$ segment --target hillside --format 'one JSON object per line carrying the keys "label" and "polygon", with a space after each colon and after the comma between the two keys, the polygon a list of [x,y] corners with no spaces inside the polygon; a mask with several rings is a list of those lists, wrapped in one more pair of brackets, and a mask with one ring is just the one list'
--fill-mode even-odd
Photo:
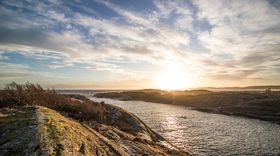
{"label": "hillside", "polygon": [[152,130],[143,122],[139,118],[123,109],[115,106],[94,102],[83,96],[79,95],[64,95],[58,94],[53,90],[44,90],[41,86],[28,83],[24,85],[20,85],[15,83],[10,83],[5,89],[0,91],[0,156],[5,155],[67,155],[108,155],[112,156],[119,155],[125,156],[130,155],[189,155],[188,153],[174,146],[158,134]]}
{"label": "hillside", "polygon": [[76,121],[66,117],[55,111],[41,106],[21,106],[23,107],[12,108],[4,108],[0,110],[0,132],[1,136],[0,143],[0,155],[80,155],[160,155],[188,155],[186,152],[180,151],[160,137],[156,139],[150,136],[151,132],[146,129],[139,130],[146,126],[140,125],[134,134],[126,131],[123,131],[116,127],[99,123],[98,128],[90,124],[76,122]]}

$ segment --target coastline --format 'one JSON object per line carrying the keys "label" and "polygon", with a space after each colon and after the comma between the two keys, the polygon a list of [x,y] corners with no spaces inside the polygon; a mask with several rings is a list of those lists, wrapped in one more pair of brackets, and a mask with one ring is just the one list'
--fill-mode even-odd
{"label": "coastline", "polygon": [[[145,124],[142,120],[135,115],[119,107],[102,103],[92,101],[83,95],[66,95],[58,94],[53,90],[44,90],[41,86],[28,83],[24,85],[12,84],[7,89],[0,91],[0,133],[3,134],[0,140],[0,149],[7,155],[24,153],[24,155],[36,155],[44,153],[43,155],[50,155],[54,154],[61,155],[169,155],[190,156],[189,152],[179,148],[172,144]],[[26,136],[37,136],[34,139],[26,138]]]}
{"label": "coastline", "polygon": [[262,93],[256,92],[213,92],[205,90],[188,91],[187,93],[183,92],[169,92],[158,90],[140,90],[136,91],[132,91],[103,93],[98,93],[94,95],[94,97],[101,98],[107,98],[116,99],[124,101],[141,101],[159,103],[177,105],[186,106],[191,108],[191,109],[203,112],[221,114],[233,116],[239,116],[248,118],[257,119],[270,122],[280,124],[280,99],[279,92],[275,92],[271,95],[266,95]]}

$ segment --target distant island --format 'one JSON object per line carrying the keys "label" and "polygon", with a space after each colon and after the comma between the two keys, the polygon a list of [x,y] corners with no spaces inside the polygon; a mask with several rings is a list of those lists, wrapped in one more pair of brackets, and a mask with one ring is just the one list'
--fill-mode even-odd
{"label": "distant island", "polygon": [[[174,91],[167,91],[155,89],[145,89],[143,90],[126,91],[120,92],[98,93],[94,95],[94,97],[101,98],[109,98],[123,100],[127,101],[132,100],[136,100],[150,102],[170,104],[181,105],[189,107],[193,109],[206,112],[240,116],[264,120],[280,124],[280,91],[272,91],[268,89],[261,92],[257,91],[224,91],[216,92],[202,89],[198,90]],[[254,88],[258,86],[246,87],[249,88]]]}
{"label": "distant island", "polygon": [[261,86],[252,86],[238,87],[203,87],[199,89],[242,89],[240,90],[245,89],[268,89],[266,88],[275,89],[280,89],[280,85],[265,85]]}

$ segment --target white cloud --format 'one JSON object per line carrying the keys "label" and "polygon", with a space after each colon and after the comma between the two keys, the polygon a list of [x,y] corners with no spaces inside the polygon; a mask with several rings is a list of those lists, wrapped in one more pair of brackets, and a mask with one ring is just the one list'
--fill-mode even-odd
{"label": "white cloud", "polygon": [[118,66],[114,64],[105,63],[99,62],[95,62],[91,64],[90,65],[90,66],[85,67],[90,70],[97,71],[110,71],[114,73],[123,73],[124,71],[123,69]]}
{"label": "white cloud", "polygon": [[[103,62],[141,62],[146,61],[152,64],[165,65],[169,63],[178,62],[183,64],[196,74],[210,74],[214,78],[216,74],[221,77],[228,78],[219,72],[230,71],[226,75],[232,76],[237,75],[245,77],[260,73],[257,69],[266,66],[263,70],[267,71],[279,65],[280,31],[279,9],[272,5],[267,1],[203,1],[192,1],[197,8],[193,8],[189,1],[153,1],[155,8],[154,10],[145,9],[141,11],[131,10],[107,1],[94,0],[117,14],[117,17],[106,17],[86,6],[77,6],[85,12],[77,12],[66,4],[71,2],[54,1],[50,3],[43,1],[33,2],[21,1],[14,3],[6,0],[0,8],[0,50],[5,52],[16,51],[40,60],[47,59],[52,60],[48,67],[55,68],[74,66],[79,63],[86,64],[87,69],[98,71],[108,71],[124,75],[128,70],[113,63],[99,63]],[[194,53],[190,44],[197,42],[193,38],[198,39],[199,43],[211,53]],[[202,20],[207,20],[210,24],[208,31],[194,32],[199,29],[194,28],[195,23],[203,25]],[[17,10],[12,10],[5,5],[21,8]],[[34,13],[25,15],[24,9]],[[256,72],[250,74],[249,70]]]}
{"label": "white cloud", "polygon": [[8,63],[0,62],[0,80],[8,80],[7,82],[11,81],[12,80],[17,80],[20,78],[29,77],[29,78],[33,77],[48,78],[66,78],[68,77],[63,74],[55,74],[55,75],[52,73],[40,71],[41,72],[35,71],[30,71],[31,67],[25,64],[20,64]]}
{"label": "white cloud", "polygon": [[265,49],[269,46],[269,47],[274,46],[279,44],[280,34],[279,30],[280,28],[280,22],[279,18],[280,14],[280,10],[269,4],[269,1],[260,1],[262,0],[254,1],[225,1],[194,1],[197,5],[199,9],[199,13],[198,14],[200,18],[205,18],[214,26],[211,32],[204,32],[200,33],[198,37],[205,47],[209,48],[213,52],[229,53],[242,55],[241,53],[258,50]]}
{"label": "white cloud", "polygon": [[[205,64],[210,64],[209,69],[212,69],[213,75],[217,75],[218,77],[231,78],[236,78],[238,77],[243,78],[252,73],[247,71],[254,71],[253,74],[261,72],[259,69],[266,71],[277,72],[270,70],[276,65],[280,64],[279,60],[277,60],[280,46],[280,10],[266,1],[257,0],[255,1],[246,0],[238,1],[240,0],[234,1],[222,0],[224,1],[193,1],[198,8],[198,17],[207,19],[212,26],[212,27],[209,31],[199,32],[197,37],[202,45],[211,51],[211,62],[203,60]],[[226,69],[229,73],[224,70],[222,75],[217,72],[222,69]],[[263,66],[267,66],[267,68],[262,68]],[[228,59],[227,56],[231,56]]]}
{"label": "white cloud", "polygon": [[107,1],[97,0],[95,1],[103,4],[109,8],[113,10],[122,16],[125,17],[128,22],[132,24],[137,25],[148,27],[150,27],[151,26],[153,21],[150,20],[141,16],[140,14],[134,13],[136,12],[126,10],[114,4]]}
{"label": "white cloud", "polygon": [[[122,15],[125,20],[130,21],[130,24],[121,23],[112,19],[99,19],[81,14],[77,13],[72,17],[67,17],[63,14],[49,8],[44,2],[34,4],[36,9],[34,11],[40,15],[47,17],[39,20],[27,19],[24,14],[20,18],[13,13],[11,19],[5,19],[11,22],[3,26],[2,30],[6,33],[11,32],[9,38],[3,38],[4,42],[0,43],[0,49],[8,51],[24,51],[30,53],[36,53],[44,51],[57,53],[61,53],[69,60],[76,62],[95,60],[122,59],[124,58],[130,60],[154,60],[155,63],[171,59],[178,58],[186,53],[179,49],[182,47],[188,47],[189,41],[190,39],[187,33],[159,23],[151,21],[149,17],[130,11],[121,8],[108,2],[101,2],[105,5]],[[71,29],[55,32],[51,29],[56,25],[52,20],[53,19],[67,26],[71,24]],[[26,27],[17,26],[16,31],[10,29],[10,25],[16,25],[20,19],[24,19],[24,21],[29,21],[33,24]],[[76,28],[72,25],[78,25],[83,27],[91,32],[85,36]],[[51,27],[42,25],[42,20],[47,21],[47,24],[51,24]],[[144,23],[146,27],[142,27]],[[20,6],[24,7],[22,3]]]}

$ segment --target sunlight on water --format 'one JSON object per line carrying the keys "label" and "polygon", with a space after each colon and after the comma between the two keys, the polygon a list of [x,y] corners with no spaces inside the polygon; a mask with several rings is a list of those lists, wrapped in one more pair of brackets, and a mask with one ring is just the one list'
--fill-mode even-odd
{"label": "sunlight on water", "polygon": [[186,107],[137,101],[122,101],[109,99],[95,98],[90,98],[95,101],[105,101],[105,103],[112,104],[123,108],[135,114],[139,117],[153,129],[175,145],[183,148],[195,155],[213,155],[215,156],[224,155],[280,155],[280,125],[274,124],[268,122],[240,117],[227,116],[218,114],[211,114],[187,109]]}

